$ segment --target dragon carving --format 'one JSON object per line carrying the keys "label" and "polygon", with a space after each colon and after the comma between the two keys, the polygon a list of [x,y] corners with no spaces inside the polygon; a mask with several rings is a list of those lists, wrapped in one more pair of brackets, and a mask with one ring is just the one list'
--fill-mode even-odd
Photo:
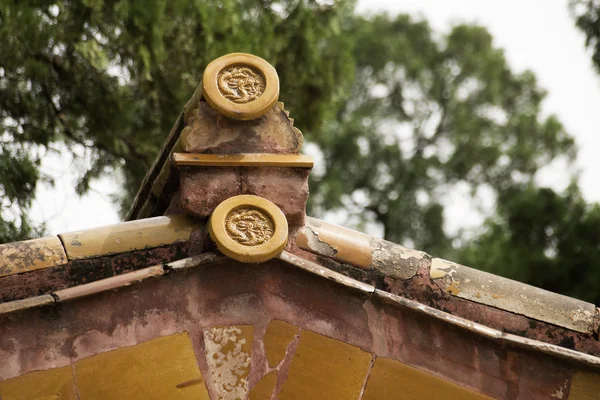
{"label": "dragon carving", "polygon": [[221,94],[227,99],[235,103],[241,104],[253,101],[260,97],[264,93],[266,85],[264,76],[260,71],[252,67],[238,64],[229,66],[221,71],[218,76],[218,87]]}
{"label": "dragon carving", "polygon": [[260,210],[255,208],[247,207],[233,209],[226,217],[225,226],[227,233],[232,239],[241,244],[247,246],[254,246],[262,244],[268,241],[274,234],[274,224],[270,217]]}

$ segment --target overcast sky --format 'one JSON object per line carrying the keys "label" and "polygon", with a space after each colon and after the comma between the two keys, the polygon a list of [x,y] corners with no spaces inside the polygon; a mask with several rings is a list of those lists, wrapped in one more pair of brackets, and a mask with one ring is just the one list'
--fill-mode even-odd
{"label": "overcast sky", "polygon": [[[392,13],[406,12],[426,18],[435,30],[447,31],[452,24],[463,22],[474,22],[487,27],[493,35],[496,45],[503,48],[511,66],[517,71],[528,69],[534,70],[540,85],[549,91],[544,107],[544,112],[557,114],[568,130],[576,139],[580,149],[577,164],[582,173],[580,182],[585,198],[589,201],[600,201],[600,186],[597,182],[600,175],[600,135],[597,128],[600,124],[600,78],[593,70],[589,55],[584,48],[584,37],[575,28],[567,8],[567,0],[359,0],[357,10],[362,13],[385,11]],[[116,190],[115,177],[108,177],[94,183],[90,193],[80,198],[73,191],[75,177],[72,173],[75,169],[70,159],[51,156],[44,161],[43,170],[52,173],[56,179],[55,187],[40,185],[31,215],[36,221],[47,221],[50,235],[118,222],[119,218],[109,195]],[[566,182],[559,168],[549,168],[540,178],[540,183],[562,189]],[[454,202],[456,209],[449,215],[459,215],[469,209],[458,194]],[[450,229],[455,230],[462,222],[450,220]],[[468,225],[477,225],[477,218],[473,218]]]}

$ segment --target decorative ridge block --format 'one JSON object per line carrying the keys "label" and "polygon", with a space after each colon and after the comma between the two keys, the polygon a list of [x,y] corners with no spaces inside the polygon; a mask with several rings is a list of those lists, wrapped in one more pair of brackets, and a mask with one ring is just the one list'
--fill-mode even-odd
{"label": "decorative ridge block", "polygon": [[256,119],[264,115],[277,102],[279,94],[279,79],[276,71],[268,62],[261,58],[253,55],[242,53],[231,53],[216,59],[207,66],[203,75],[203,95],[208,103],[226,117],[239,120],[249,120]]}
{"label": "decorative ridge block", "polygon": [[207,102],[201,101],[193,112],[180,136],[182,151],[190,153],[215,153],[228,154],[251,153],[298,154],[303,144],[303,137],[300,131],[293,126],[293,122],[283,110],[277,106],[271,107],[266,114],[256,120],[235,120],[225,117],[216,110],[210,107]]}
{"label": "decorative ridge block", "polygon": [[202,95],[204,100],[192,101],[189,107],[196,106],[193,111],[186,110],[187,120],[180,137],[180,151],[172,153],[172,162],[179,172],[179,207],[184,212],[207,220],[219,204],[231,197],[242,195],[252,195],[261,197],[273,203],[282,210],[287,220],[290,237],[303,225],[308,195],[308,176],[313,165],[313,158],[298,154],[304,141],[301,132],[293,126],[293,121],[281,102],[277,102],[279,85],[276,71],[265,60],[246,54],[235,53],[221,57],[209,65],[204,73]]}
{"label": "decorative ridge block", "polygon": [[228,199],[219,204],[210,217],[208,227],[210,235],[222,253],[238,261],[248,263],[259,263],[267,261],[279,254],[287,244],[288,238],[288,225],[285,216],[277,206],[264,198],[250,195],[240,195]]}
{"label": "decorative ridge block", "polygon": [[[167,141],[147,175],[126,219],[132,220],[174,213],[184,212],[206,219],[218,203],[212,205],[207,212],[189,204],[194,202],[199,194],[190,197],[184,185],[184,176],[195,175],[191,180],[216,181],[224,177],[221,173],[208,170],[197,170],[199,164],[189,162],[184,166],[174,163],[177,168],[172,168],[171,163],[174,153],[217,154],[227,155],[254,154],[258,161],[245,164],[251,165],[309,169],[313,163],[305,156],[298,154],[303,144],[303,134],[296,128],[283,103],[278,101],[279,85],[276,71],[264,60],[248,54],[234,53],[217,59],[207,67],[202,80],[173,127]],[[242,171],[236,170],[233,174],[241,187],[247,179],[250,192],[235,192],[230,195],[243,194],[265,195],[256,190],[256,185],[262,185],[262,172],[251,170]],[[308,186],[305,181],[308,175],[307,171],[298,171],[295,175],[301,176],[294,183],[302,201],[294,201],[305,208]],[[297,209],[291,216],[291,231],[302,225],[293,221],[303,221],[305,211]],[[272,155],[290,157],[288,161],[275,158],[268,162],[258,162],[267,159]],[[285,196],[289,193],[291,185],[284,185]],[[233,181],[225,179],[222,185],[231,185]],[[211,188],[218,189],[218,182],[212,182]],[[236,167],[220,163],[220,167]],[[276,172],[267,172],[270,177]],[[294,174],[284,173],[286,177]]]}

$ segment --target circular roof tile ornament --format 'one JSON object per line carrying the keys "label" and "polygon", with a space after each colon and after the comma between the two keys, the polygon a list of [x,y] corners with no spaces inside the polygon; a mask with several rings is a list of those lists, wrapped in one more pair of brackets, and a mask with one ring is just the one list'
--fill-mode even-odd
{"label": "circular roof tile ornament", "polygon": [[205,69],[203,77],[203,94],[208,104],[222,114],[230,118],[240,120],[249,120],[258,118],[267,113],[277,100],[279,95],[279,80],[276,70],[266,61],[259,57],[244,53],[232,53],[213,60]]}
{"label": "circular roof tile ornament", "polygon": [[268,261],[281,252],[287,243],[288,235],[288,225],[284,214],[275,204],[261,197],[250,195],[240,195],[228,199],[219,204],[211,215],[209,222],[209,232],[212,239],[222,253],[235,260],[246,263],[258,263]]}

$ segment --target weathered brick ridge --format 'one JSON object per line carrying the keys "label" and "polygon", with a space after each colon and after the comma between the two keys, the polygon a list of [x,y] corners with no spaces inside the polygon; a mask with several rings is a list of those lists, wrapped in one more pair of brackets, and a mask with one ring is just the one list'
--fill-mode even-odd
{"label": "weathered brick ridge", "polygon": [[[311,160],[298,154],[304,140],[280,102],[259,112],[247,107],[231,112],[250,120],[232,120],[210,106],[201,85],[178,118],[162,150],[139,191],[126,223],[0,246],[0,400],[52,397],[68,399],[145,398],[252,399],[392,399],[403,398],[600,399],[600,313],[594,305],[466,267],[414,250],[305,216]],[[209,218],[220,203],[237,195],[255,195],[276,205],[284,214],[289,236],[286,248],[275,259],[256,265],[239,263],[222,255],[208,233]]]}

